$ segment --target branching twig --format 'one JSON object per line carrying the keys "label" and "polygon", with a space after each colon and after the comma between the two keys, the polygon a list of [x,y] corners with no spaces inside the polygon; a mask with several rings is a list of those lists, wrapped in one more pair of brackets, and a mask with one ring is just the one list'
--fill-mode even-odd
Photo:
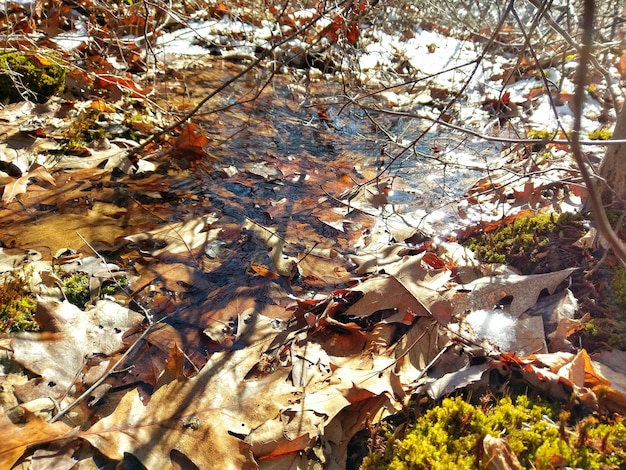
{"label": "branching twig", "polygon": [[[561,139],[530,139],[510,138],[487,135],[472,129],[446,122],[438,118],[406,111],[400,111],[363,105],[358,106],[365,111],[374,111],[378,113],[401,117],[406,117],[421,120],[427,120],[447,128],[490,142],[513,144],[536,145],[544,145],[548,144],[567,145],[571,144],[571,140]],[[626,144],[626,139],[611,139],[607,140],[579,140],[580,146],[616,146]]]}
{"label": "branching twig", "polygon": [[[504,24],[506,16],[505,12],[501,17],[489,40],[485,46],[481,54],[474,63],[474,67],[460,89],[455,93],[453,97],[444,108],[440,112],[438,118],[431,123],[432,124],[422,131],[418,137],[414,139],[412,143],[393,156],[389,162],[380,170],[376,176],[361,184],[364,185],[377,180],[386,172],[390,169],[393,164],[409,150],[418,144],[425,135],[439,122],[444,121],[440,118],[445,115],[460,98],[469,86],[473,77],[477,72],[484,58],[486,53],[494,42],[497,35]],[[507,13],[514,5],[514,0],[510,0],[506,9]]]}
{"label": "branching twig", "polygon": [[324,16],[324,12],[317,15],[311,20],[288,36],[272,45],[272,46],[260,53],[258,57],[240,72],[227,80],[197,103],[193,108],[172,124],[154,133],[140,144],[132,149],[127,153],[127,157],[132,157],[163,135],[175,129],[183,124],[199,112],[202,107],[213,98],[256,67],[280,46],[293,40],[300,37],[303,33],[314,25]]}
{"label": "branching twig", "polygon": [[585,93],[585,82],[587,75],[588,64],[591,57],[591,51],[595,5],[594,0],[584,0],[583,5],[582,25],[583,29],[582,44],[580,48],[580,55],[578,68],[576,72],[576,85],[574,97],[572,103],[572,109],[574,113],[574,121],[572,133],[572,154],[578,166],[583,180],[587,188],[589,201],[597,228],[600,234],[606,241],[620,261],[626,266],[626,248],[613,229],[609,221],[595,180],[588,168],[579,141]]}
{"label": "branching twig", "polygon": [[[113,272],[108,268],[108,264],[106,260],[84,237],[80,232],[76,232],[77,236],[85,243],[100,260],[106,268],[108,273],[115,281],[117,286],[121,288],[123,287],[119,282]],[[150,325],[153,323],[153,317],[151,312],[143,306],[139,305]],[[130,297],[131,293],[125,287],[124,289]],[[65,296],[64,292],[61,293]]]}
{"label": "branching twig", "polygon": [[[565,129],[562,124],[554,99],[550,90],[550,83],[544,69],[541,65],[535,50],[531,42],[531,33],[527,33],[522,22],[517,13],[516,9],[512,8],[512,14],[516,21],[525,40],[525,45],[530,52],[536,65],[547,93],[547,96],[550,103],[550,106],[554,114],[558,129],[561,130],[566,137],[569,144],[569,142]],[[541,9],[539,9],[537,14],[533,23],[533,27],[536,27],[541,17],[547,14],[547,4],[542,4]],[[555,135],[557,133],[555,129]],[[513,71],[510,72],[512,75]]]}
{"label": "branching twig", "polygon": [[[49,422],[53,423],[61,418],[74,408],[83,400],[90,396],[93,391],[105,381],[109,377],[114,373],[119,372],[118,367],[122,365],[137,346],[148,334],[152,329],[156,325],[163,321],[167,317],[164,317],[155,322],[151,313],[143,307],[141,307],[144,312],[145,316],[148,321],[148,326],[142,333],[129,347],[112,367],[107,371],[77,398],[64,408],[58,411],[57,414],[50,418]],[[92,246],[80,233],[76,232],[79,237],[95,254],[106,266],[106,261]],[[109,274],[113,275],[109,269]]]}
{"label": "branching twig", "polygon": [[78,397],[72,402],[64,408],[57,412],[49,421],[51,424],[64,416],[78,405],[82,401],[90,396],[96,388],[100,386],[105,380],[117,371],[118,367],[124,363],[131,353],[141,342],[145,338],[155,325],[159,324],[165,317],[149,324],[148,326],[134,342],[129,347],[108,371],[106,372]]}
{"label": "branching twig", "polygon": [[[545,11],[544,17],[551,28],[562,36],[569,45],[578,51],[582,58],[583,53],[587,56],[586,62],[592,64],[594,68],[602,74],[607,83],[608,90],[611,95],[616,113],[619,113],[618,97],[612,86],[613,78],[610,72],[604,68],[594,56],[589,52],[592,46],[593,18],[589,19],[586,12],[587,2],[585,2],[582,16],[583,20],[583,39],[582,44],[572,38],[567,31],[558,24],[552,17],[548,11]],[[535,8],[540,8],[539,0],[528,0]],[[587,45],[586,46],[584,36],[588,34],[589,36]],[[587,51],[583,50],[587,47]],[[585,64],[585,69],[588,67]]]}

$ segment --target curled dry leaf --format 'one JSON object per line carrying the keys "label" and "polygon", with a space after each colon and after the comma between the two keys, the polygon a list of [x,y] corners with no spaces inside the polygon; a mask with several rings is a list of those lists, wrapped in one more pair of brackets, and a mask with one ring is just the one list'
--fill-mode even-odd
{"label": "curled dry leaf", "polygon": [[299,273],[298,260],[284,253],[288,244],[285,239],[276,234],[272,228],[267,228],[248,219],[244,225],[245,229],[250,230],[257,234],[266,245],[269,251],[269,255],[276,273],[291,280]]}
{"label": "curled dry leaf", "polygon": [[10,183],[5,185],[1,200],[3,203],[7,203],[11,201],[16,197],[27,192],[27,185],[34,179],[55,186],[56,184],[55,180],[43,166],[38,166],[33,170]]}
{"label": "curled dry leaf", "polygon": [[483,449],[485,453],[486,470],[521,470],[521,466],[516,456],[513,452],[505,439],[492,436],[488,434],[483,438]]}
{"label": "curled dry leaf", "polygon": [[626,412],[626,388],[623,377],[624,367],[619,364],[626,356],[623,351],[614,351],[598,355],[596,360],[592,359],[584,349],[575,354],[561,352],[557,353],[532,355],[525,358],[520,358],[512,354],[503,354],[499,356],[500,364],[511,369],[520,371],[528,383],[559,400],[570,400],[572,392],[585,406],[595,410],[606,409],[623,414]]}

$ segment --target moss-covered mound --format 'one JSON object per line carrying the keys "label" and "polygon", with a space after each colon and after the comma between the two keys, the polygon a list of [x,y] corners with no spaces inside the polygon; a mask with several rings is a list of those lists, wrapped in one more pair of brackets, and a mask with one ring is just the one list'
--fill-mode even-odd
{"label": "moss-covered mound", "polygon": [[602,422],[591,415],[575,420],[567,412],[558,412],[556,407],[545,401],[521,395],[514,400],[506,397],[491,405],[475,406],[459,397],[444,399],[441,405],[431,409],[418,419],[404,438],[389,442],[385,451],[365,457],[361,470],[382,470],[427,469],[431,470],[472,469],[486,468],[494,456],[486,451],[485,440],[501,442],[498,454],[513,456],[523,469],[554,469],[568,467],[590,469],[626,469],[626,427],[622,419]]}
{"label": "moss-covered mound", "polygon": [[65,86],[66,68],[60,65],[54,57],[48,56],[31,55],[18,52],[2,52],[0,56],[0,102],[16,102],[26,100],[42,103],[46,101],[55,94],[63,90]]}
{"label": "moss-covered mound", "polygon": [[[584,231],[580,228],[576,229],[575,224],[582,222],[582,217],[571,213],[560,214],[540,214],[530,217],[520,217],[511,223],[491,232],[486,232],[472,237],[463,242],[464,246],[472,250],[480,261],[488,263],[503,263],[511,265],[524,274],[554,271],[568,266],[563,265],[563,255],[559,253],[556,260],[550,258],[550,244],[559,249],[572,244]],[[573,230],[573,237],[568,232]],[[553,260],[558,265],[552,266]]]}

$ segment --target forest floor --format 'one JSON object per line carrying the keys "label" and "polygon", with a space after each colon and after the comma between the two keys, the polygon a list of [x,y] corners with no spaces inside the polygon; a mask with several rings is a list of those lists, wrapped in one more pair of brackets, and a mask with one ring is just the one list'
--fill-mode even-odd
{"label": "forest floor", "polygon": [[[3,468],[34,468],[41,464],[111,468],[119,462],[152,468],[209,468],[218,461],[228,468],[346,467],[354,435],[424,398],[433,403],[450,394],[498,392],[514,381],[556,401],[574,400],[601,416],[623,416],[626,405],[626,340],[621,307],[626,306],[626,275],[610,255],[601,259],[590,220],[584,213],[585,191],[554,120],[570,125],[571,76],[563,72],[556,110],[532,71],[504,86],[502,76],[515,60],[483,60],[461,97],[455,95],[471,74],[442,71],[475,61],[481,45],[419,27],[409,39],[362,30],[358,93],[348,90],[339,73],[289,62],[253,68],[265,32],[222,11],[215,18],[165,32],[153,46],[162,65],[136,75],[110,74],[110,62],[95,74],[80,68],[68,70],[66,90],[43,103],[15,102],[0,110],[1,144],[0,265],[3,301],[12,314],[32,310],[34,317],[9,317],[2,342],[0,461]],[[600,79],[586,100],[583,123],[586,138],[615,124],[610,92]],[[404,61],[437,78],[403,91],[385,84],[384,71]],[[233,84],[210,100],[189,120],[177,120],[230,80]],[[54,38],[63,48],[82,41],[79,28]],[[590,141],[588,159],[598,161],[603,148]],[[278,51],[283,57],[299,49],[286,46]],[[552,79],[574,61],[562,69],[545,69]],[[253,40],[241,38],[242,23]]]}

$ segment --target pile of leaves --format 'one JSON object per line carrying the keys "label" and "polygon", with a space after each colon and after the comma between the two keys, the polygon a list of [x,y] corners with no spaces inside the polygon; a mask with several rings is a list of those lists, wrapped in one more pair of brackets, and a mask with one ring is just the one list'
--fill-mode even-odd
{"label": "pile of leaves", "polygon": [[[164,307],[145,317],[107,299],[95,299],[93,306],[83,311],[65,301],[53,300],[59,289],[41,293],[37,317],[42,332],[10,339],[13,359],[34,375],[10,374],[4,385],[16,397],[12,407],[5,401],[3,465],[12,466],[31,446],[63,441],[61,453],[35,449],[31,459],[74,462],[101,454],[117,462],[132,454],[149,469],[188,461],[201,468],[217,461],[237,469],[272,462],[291,465],[318,464],[330,467],[345,467],[348,443],[367,420],[376,421],[399,410],[409,397],[423,395],[435,400],[459,389],[492,387],[495,373],[501,382],[520,375],[537,390],[556,399],[574,399],[592,410],[621,412],[626,402],[623,380],[623,351],[610,351],[591,356],[585,351],[562,353],[568,337],[584,324],[571,316],[576,307],[567,286],[572,269],[543,274],[481,273],[471,254],[458,245],[446,244],[434,250],[414,250],[402,245],[390,245],[382,257],[355,257],[356,269],[349,286],[312,299],[297,298],[285,307],[260,305],[258,297],[234,310],[227,319],[214,302],[203,304],[200,314]],[[266,280],[267,291],[309,274],[303,265],[281,273],[279,264],[289,260],[284,244],[275,235],[262,235],[267,229],[248,228],[271,251],[265,265],[251,263],[252,276]],[[193,254],[212,248],[211,230],[205,231],[209,219],[176,230]],[[117,267],[102,261],[63,257],[61,261],[66,270],[85,270],[96,279],[116,277]],[[149,235],[163,259],[176,258],[177,245],[162,231]],[[205,356],[200,358],[181,335],[198,329],[205,345]]]}

